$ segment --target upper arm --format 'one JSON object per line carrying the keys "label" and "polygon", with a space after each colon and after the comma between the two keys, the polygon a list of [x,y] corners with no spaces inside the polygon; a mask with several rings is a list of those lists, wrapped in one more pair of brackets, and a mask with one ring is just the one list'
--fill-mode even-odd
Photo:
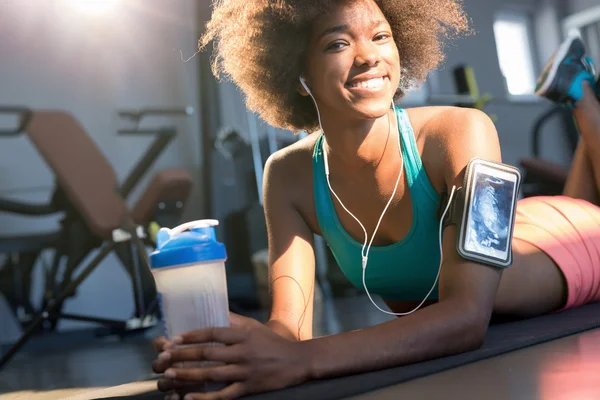
{"label": "upper arm", "polygon": [[[457,226],[451,225],[444,230],[442,243],[443,253],[443,264],[440,276],[440,301],[454,300],[464,311],[472,313],[476,323],[482,323],[481,329],[485,330],[491,314],[502,271],[501,269],[488,266],[463,259],[456,250]],[[462,186],[467,165],[472,158],[476,157],[491,161],[501,162],[501,153],[496,129],[492,122],[484,113],[477,110],[465,109],[451,110],[448,115],[441,117],[446,119],[441,126],[445,126],[442,134],[438,134],[436,140],[442,142],[439,148],[443,149],[445,162],[444,179],[446,190],[450,193],[453,186],[458,187]]]}
{"label": "upper arm", "polygon": [[312,322],[315,269],[315,261],[313,247],[313,234],[294,203],[294,195],[299,189],[292,186],[299,183],[293,177],[294,169],[287,160],[276,154],[268,159],[265,169],[264,202],[269,242],[269,281],[272,302],[270,320],[271,325],[276,324],[276,330],[283,328],[285,335],[304,340],[312,338]]}

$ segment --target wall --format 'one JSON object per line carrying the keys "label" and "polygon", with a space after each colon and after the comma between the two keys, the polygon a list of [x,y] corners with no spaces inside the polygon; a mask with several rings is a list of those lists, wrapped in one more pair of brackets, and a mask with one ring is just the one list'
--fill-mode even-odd
{"label": "wall", "polygon": [[596,7],[600,4],[597,0],[568,0],[565,2],[569,15],[574,13],[584,11],[589,8]]}
{"label": "wall", "polygon": [[[198,35],[196,2],[185,0],[130,0],[121,2],[118,8],[104,14],[93,14],[77,11],[72,0],[47,0],[40,2],[9,0],[0,3],[0,105],[18,104],[36,108],[68,110],[79,120],[113,166],[120,179],[124,178],[150,142],[152,138],[117,136],[116,131],[121,125],[116,111],[123,108],[191,106],[198,110],[198,59],[183,63],[178,48],[186,59],[196,51]],[[53,176],[26,138],[22,136],[14,139],[0,139],[0,195],[27,201],[46,202],[53,184]],[[77,297],[67,303],[67,311],[111,318],[128,318],[133,310],[129,281],[114,257],[108,257],[79,289]],[[187,219],[201,217],[200,154],[200,118],[197,114],[180,122],[166,119],[154,120],[160,124],[176,124],[180,134],[158,161],[153,171],[169,167],[186,167],[197,181],[186,214]],[[57,222],[54,218],[35,219],[0,215],[0,235],[55,229]],[[0,341],[8,340],[15,334],[0,329]],[[60,328],[67,329],[80,325],[66,322]],[[7,315],[0,307],[0,321],[6,321]],[[134,201],[139,191],[131,195]],[[9,123],[5,117],[0,123]]]}

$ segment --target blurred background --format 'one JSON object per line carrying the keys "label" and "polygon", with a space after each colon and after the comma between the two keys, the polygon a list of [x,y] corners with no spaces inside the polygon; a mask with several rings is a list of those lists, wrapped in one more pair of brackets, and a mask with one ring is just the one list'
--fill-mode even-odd
{"label": "blurred background", "polygon": [[[137,359],[131,373],[97,374],[80,368],[44,379],[32,365],[30,353],[56,354],[76,342],[85,346],[116,333],[120,339],[137,330],[146,338],[158,324],[148,316],[156,305],[152,279],[144,269],[139,247],[152,252],[157,227],[210,217],[221,221],[216,233],[228,248],[227,275],[231,309],[264,318],[268,302],[266,291],[266,235],[260,202],[263,164],[271,153],[303,137],[270,127],[246,109],[240,91],[229,82],[217,82],[211,74],[208,52],[197,54],[197,42],[211,13],[209,0],[5,0],[0,5],[0,355],[6,355],[20,339],[23,345],[0,372],[0,393],[83,386],[112,385],[149,376],[149,354]],[[505,162],[520,167],[525,176],[522,196],[559,193],[578,138],[568,113],[533,95],[536,80],[546,62],[569,32],[581,34],[593,58],[600,66],[600,6],[597,0],[464,0],[464,5],[477,33],[449,45],[445,64],[412,92],[399,106],[447,105],[480,108],[495,120]],[[323,299],[350,299],[361,296],[339,271],[325,246],[318,242],[319,305],[327,312]],[[32,322],[96,257],[103,257],[75,290],[59,301],[59,313],[44,316],[32,330]],[[143,231],[144,241],[124,241],[115,251],[102,255],[102,243],[129,232],[122,219],[123,209]],[[316,329],[325,334],[346,329],[351,323],[326,317]]]}

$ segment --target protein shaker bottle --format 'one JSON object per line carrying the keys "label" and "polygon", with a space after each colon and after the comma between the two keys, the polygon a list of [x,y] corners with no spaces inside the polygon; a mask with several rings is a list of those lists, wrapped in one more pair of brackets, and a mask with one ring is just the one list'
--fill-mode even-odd
{"label": "protein shaker bottle", "polygon": [[[226,252],[224,244],[217,241],[214,227],[219,223],[215,220],[201,220],[183,224],[173,229],[161,228],[157,236],[157,249],[150,256],[150,262],[159,295],[166,333],[169,339],[183,332],[211,327],[225,327],[230,326],[225,266]],[[185,363],[186,367],[192,365]]]}

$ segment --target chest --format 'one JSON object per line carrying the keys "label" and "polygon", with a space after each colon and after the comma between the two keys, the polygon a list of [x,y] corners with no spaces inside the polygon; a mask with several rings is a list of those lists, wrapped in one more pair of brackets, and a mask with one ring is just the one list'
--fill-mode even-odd
{"label": "chest", "polygon": [[[330,204],[333,211],[331,217],[351,238],[362,244],[365,239],[365,229],[369,242],[376,231],[372,246],[385,246],[402,241],[410,232],[415,220],[415,212],[430,212],[431,192],[437,192],[437,182],[443,173],[437,170],[436,165],[428,162],[427,154],[422,156],[423,144],[417,141],[415,150],[419,153],[418,160],[405,154],[403,158],[399,157],[373,172],[353,175],[339,171],[331,171],[329,182],[322,178],[321,193],[320,197]],[[427,202],[427,207],[423,207],[423,202]]]}
{"label": "chest", "polygon": [[385,246],[401,241],[408,233],[411,228],[413,220],[413,201],[405,173],[398,182],[398,170],[383,179],[362,179],[358,177],[343,183],[332,179],[330,185],[329,195],[331,199],[337,220],[343,229],[356,241],[363,243],[366,229],[369,242],[376,229],[378,229],[371,245],[376,246]]}

